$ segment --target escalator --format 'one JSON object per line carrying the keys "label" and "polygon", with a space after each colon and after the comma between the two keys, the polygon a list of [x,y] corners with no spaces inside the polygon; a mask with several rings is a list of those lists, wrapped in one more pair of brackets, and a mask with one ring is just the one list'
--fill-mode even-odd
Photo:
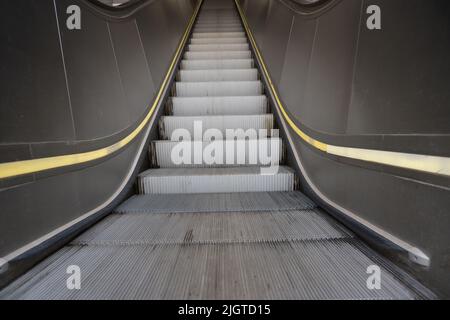
{"label": "escalator", "polygon": [[[187,47],[163,115],[159,120],[159,140],[150,141],[149,150],[152,166],[137,177],[138,193],[120,205],[108,216],[12,283],[0,293],[1,299],[421,299],[430,298],[426,290],[410,276],[370,248],[351,231],[331,217],[298,189],[298,178],[295,170],[286,164],[286,143],[276,132],[278,126],[268,102],[263,83],[239,15],[233,4],[217,6],[215,1],[206,1],[200,12]],[[261,168],[267,163],[252,162],[250,155],[257,150],[270,153],[279,165],[275,174],[262,174]],[[67,266],[79,266],[82,277],[81,290],[67,290]],[[220,157],[234,160],[210,163],[202,156],[208,148],[227,150]],[[381,287],[369,286],[370,270],[374,267],[381,270]],[[188,151],[188,161],[181,163],[174,160],[173,150],[181,145]],[[224,140],[212,139],[197,132],[199,124],[203,132],[211,128]],[[194,139],[181,142],[172,138],[180,130]],[[230,138],[226,129],[244,129]],[[245,133],[252,130],[266,134],[248,137]],[[223,148],[231,142],[233,148]]]}

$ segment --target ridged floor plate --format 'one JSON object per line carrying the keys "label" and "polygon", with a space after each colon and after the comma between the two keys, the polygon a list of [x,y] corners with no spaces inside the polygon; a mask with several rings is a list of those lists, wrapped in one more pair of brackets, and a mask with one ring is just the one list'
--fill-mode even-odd
{"label": "ridged floor plate", "polygon": [[295,173],[290,167],[280,166],[276,174],[261,174],[261,167],[240,167],[218,168],[181,168],[159,169],[151,169],[141,173],[138,177],[138,186],[141,194],[153,194],[204,193],[222,193],[245,192],[280,191],[293,191]]}
{"label": "ridged floor plate", "polygon": [[250,115],[267,114],[268,108],[268,104],[266,96],[259,96],[223,97],[173,97],[171,100],[171,111],[174,116],[188,116],[211,115]]}
{"label": "ridged floor plate", "polygon": [[136,195],[131,198],[116,208],[115,212],[124,214],[135,213],[188,213],[211,212],[241,212],[244,214],[248,212],[252,212],[296,210],[311,210],[317,206],[312,201],[300,192],[295,191],[291,192],[277,192],[231,193],[189,194],[165,195],[167,194],[156,195]]}
{"label": "ridged floor plate", "polygon": [[[4,299],[412,299],[418,297],[400,282],[385,266],[363,254],[354,239],[337,239],[324,241],[301,241],[254,243],[219,244],[100,246],[76,246],[68,248],[57,260],[47,266],[24,284],[0,295]],[[78,265],[82,271],[82,290],[66,290],[67,275],[66,270],[69,265]],[[367,266],[378,265],[382,268],[383,280],[381,290],[371,290],[367,288]]]}

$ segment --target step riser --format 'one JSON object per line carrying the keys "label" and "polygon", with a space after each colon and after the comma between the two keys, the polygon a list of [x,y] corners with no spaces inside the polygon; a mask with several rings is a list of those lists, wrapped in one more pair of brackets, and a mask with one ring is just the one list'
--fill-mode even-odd
{"label": "step riser", "polygon": [[245,32],[230,32],[228,33],[193,33],[192,36],[193,39],[206,38],[214,39],[221,38],[233,38],[246,37],[246,36]]}
{"label": "step riser", "polygon": [[219,38],[215,39],[211,38],[197,38],[191,39],[190,43],[193,44],[244,44],[248,42],[246,37],[242,37],[240,38]]}
{"label": "step riser", "polygon": [[171,101],[172,109],[172,114],[175,116],[185,116],[208,115],[249,115],[266,114],[268,110],[267,98],[264,96],[253,96],[251,97],[219,97],[187,98],[173,97]]}
{"label": "step riser", "polygon": [[254,67],[254,63],[252,59],[240,59],[242,60],[234,59],[227,60],[183,60],[181,63],[181,70],[205,70],[209,69],[211,70],[216,69],[214,70],[237,69],[251,69]]}
{"label": "step riser", "polygon": [[194,32],[199,33],[203,33],[222,32],[242,32],[245,30],[241,27],[207,27],[205,28],[194,28]]}
{"label": "step riser", "polygon": [[190,52],[191,51],[248,51],[250,48],[248,44],[221,44],[223,45],[218,44],[208,45],[204,45],[190,44],[188,47]]}
{"label": "step riser", "polygon": [[193,167],[221,167],[244,166],[266,166],[272,164],[279,164],[283,162],[283,147],[281,139],[276,138],[272,139],[252,140],[230,141],[198,142],[177,142],[157,141],[152,144],[152,147],[156,153],[157,165],[162,168]]}
{"label": "step riser", "polygon": [[[231,130],[243,129],[235,132],[244,134],[246,132],[241,132],[242,130],[246,131],[250,129],[256,130],[256,134],[259,134],[259,130],[262,129],[268,130],[267,134],[271,133],[270,131],[273,127],[274,119],[272,114],[268,114],[266,115],[244,116],[224,116],[190,117],[177,117],[169,116],[161,117],[159,124],[160,134],[161,138],[167,140],[172,140],[172,137],[175,130],[183,128],[189,132],[191,139],[205,139],[204,131],[211,129],[219,130],[224,138],[225,137],[228,129]],[[201,136],[197,137],[194,131],[195,127],[199,128]],[[240,139],[245,139],[245,136],[238,135]]]}
{"label": "step riser", "polygon": [[251,51],[247,50],[248,51],[242,51],[214,52],[186,52],[184,58],[187,60],[209,60],[228,59],[226,60],[233,59],[248,59],[252,58]]}
{"label": "step riser", "polygon": [[245,69],[243,70],[180,70],[178,77],[179,81],[186,82],[196,82],[219,81],[254,81],[258,80],[258,73],[257,69]]}
{"label": "step riser", "polygon": [[294,191],[294,173],[274,175],[259,175],[261,174],[249,175],[245,174],[239,175],[235,174],[231,175],[203,175],[181,176],[151,177],[141,177],[138,182],[140,194],[182,194],[205,193],[228,193],[249,192]]}
{"label": "step riser", "polygon": [[250,82],[201,82],[197,83],[181,82],[176,82],[176,95],[180,97],[203,97],[207,96],[211,97],[228,96],[250,96],[261,95],[263,92],[263,87],[261,81],[254,81]]}

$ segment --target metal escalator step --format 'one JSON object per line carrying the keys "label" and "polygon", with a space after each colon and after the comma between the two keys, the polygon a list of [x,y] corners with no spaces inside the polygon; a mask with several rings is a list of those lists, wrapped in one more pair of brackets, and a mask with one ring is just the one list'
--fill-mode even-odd
{"label": "metal escalator step", "polygon": [[197,21],[196,25],[209,24],[232,24],[241,25],[241,20],[237,17],[209,17],[207,18],[203,17],[199,17]]}
{"label": "metal escalator step", "polygon": [[185,60],[200,60],[211,59],[215,60],[222,59],[251,59],[252,55],[250,50],[245,50],[247,51],[226,51],[222,52],[218,51],[201,52],[203,51],[191,52],[186,52],[184,56]]}
{"label": "metal escalator step", "polygon": [[[380,267],[383,276],[381,290],[371,290],[367,288],[367,267],[376,263],[359,250],[354,239],[338,239],[323,241],[306,241],[218,244],[107,246],[73,246],[65,254],[65,263],[53,263],[48,273],[39,273],[29,281],[28,290],[15,292],[5,298],[18,299],[194,299],[326,299],[414,299],[418,296],[406,286],[402,284],[394,274],[381,263]],[[83,275],[82,290],[67,290],[67,265],[78,265]]]}
{"label": "metal escalator step", "polygon": [[[209,140],[211,139],[204,134],[206,130],[211,129],[220,131],[223,137],[225,137],[228,129],[235,130],[238,137],[245,139],[244,132],[240,131],[246,131],[249,129],[254,129],[258,135],[260,129],[266,129],[270,135],[270,130],[273,129],[274,119],[273,114],[265,114],[263,115],[234,115],[212,116],[191,116],[187,117],[169,116],[163,116],[160,118],[159,125],[160,135],[163,140],[172,140],[172,136],[175,130],[180,129],[184,129],[189,132],[191,140],[201,140],[205,138]],[[199,128],[201,137],[195,136],[194,127],[196,124],[202,126]],[[243,129],[238,131],[238,129]]]}
{"label": "metal escalator step", "polygon": [[[278,138],[271,138],[267,139],[239,140],[229,140],[203,141],[199,142],[189,141],[183,142],[161,141],[154,141],[151,145],[156,154],[157,166],[161,168],[177,168],[182,167],[186,168],[195,167],[220,167],[243,166],[268,166],[272,162],[279,164],[283,162],[283,149],[282,140]],[[205,154],[209,155],[214,152],[214,157],[210,156],[204,157]]]}
{"label": "metal escalator step", "polygon": [[155,194],[206,193],[223,193],[246,192],[279,191],[294,191],[294,183],[295,173],[290,167],[280,166],[276,174],[267,175],[261,174],[261,167],[241,167],[219,168],[181,168],[159,169],[151,169],[141,173],[138,177],[138,186],[140,194]]}
{"label": "metal escalator step", "polygon": [[352,237],[349,233],[328,218],[318,210],[309,210],[293,211],[271,211],[246,213],[234,212],[160,214],[133,214],[129,215],[117,214],[110,215],[97,225],[74,240],[71,245],[139,245],[170,244],[183,244],[234,243],[320,240],[329,239],[335,239]]}
{"label": "metal escalator step", "polygon": [[208,59],[204,60],[181,60],[181,69],[186,70],[198,70],[219,69],[217,70],[226,69],[250,69],[254,67],[254,63],[253,59],[221,59],[219,60]]}
{"label": "metal escalator step", "polygon": [[229,81],[227,82],[176,82],[176,96],[183,97],[203,97],[207,96],[211,97],[228,96],[248,96],[261,95],[263,92],[263,86],[261,81],[243,81],[239,82]]}
{"label": "metal escalator step", "polygon": [[188,46],[188,50],[191,51],[242,51],[249,50],[250,48],[248,43],[244,43],[242,44],[189,44]]}
{"label": "metal escalator step", "polygon": [[239,212],[243,213],[250,212],[278,211],[295,210],[309,210],[316,207],[315,203],[300,192],[294,191],[292,192],[271,192],[237,193],[184,194],[170,195],[163,194],[155,195],[135,195],[115,209],[115,212],[123,214],[142,213],[150,214],[155,213],[178,213],[225,212]]}
{"label": "metal escalator step", "polygon": [[193,40],[194,39],[203,38],[217,39],[218,38],[231,38],[246,37],[246,36],[245,32],[231,32],[213,33],[195,33],[195,31],[192,35]]}
{"label": "metal escalator step", "polygon": [[219,81],[254,81],[258,80],[258,69],[232,69],[222,70],[214,69],[212,70],[179,70],[179,80],[183,82],[196,82]]}
{"label": "metal escalator step", "polygon": [[243,32],[243,28],[242,24],[240,22],[230,21],[228,22],[209,22],[197,23],[194,28],[194,32],[197,30],[201,29],[216,28],[241,28],[242,30],[238,31],[230,31],[233,32]]}
{"label": "metal escalator step", "polygon": [[248,43],[248,41],[246,37],[242,37],[238,38],[192,38],[190,42],[192,44],[239,44]]}
{"label": "metal escalator step", "polygon": [[211,26],[213,27],[198,27],[194,28],[194,32],[198,33],[202,33],[221,32],[243,32],[245,28],[241,27],[221,27],[219,26],[215,27]]}
{"label": "metal escalator step", "polygon": [[225,97],[172,97],[171,101],[172,107],[172,112],[174,116],[187,116],[210,115],[249,115],[266,114],[268,109],[267,97],[263,95],[258,96]]}

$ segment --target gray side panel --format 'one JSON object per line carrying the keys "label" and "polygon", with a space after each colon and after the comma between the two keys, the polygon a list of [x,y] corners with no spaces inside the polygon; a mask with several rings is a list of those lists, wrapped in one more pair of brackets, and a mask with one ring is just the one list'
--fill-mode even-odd
{"label": "gray side panel", "polygon": [[74,139],[73,125],[66,84],[53,1],[49,0],[19,1],[5,0],[0,2],[0,9],[3,14],[0,24],[0,40],[2,44],[0,52],[1,65],[0,78],[0,143],[16,143],[46,141],[67,140]]}
{"label": "gray side panel", "polygon": [[130,126],[135,119],[140,119],[152,101],[156,93],[156,89],[150,74],[150,70],[148,66],[145,54],[135,20],[124,23],[111,23],[109,24],[113,41],[115,53],[123,87],[126,95],[126,108],[130,118]]}
{"label": "gray side panel", "polygon": [[440,0],[411,0],[406,4],[401,1],[379,0],[369,2],[378,5],[383,9],[383,32],[371,32],[362,26],[359,44],[353,95],[348,122],[348,132],[352,134],[402,133],[407,134],[450,134],[449,100],[450,66],[449,52],[450,48],[450,2]]}
{"label": "gray side panel", "polygon": [[[81,30],[68,30],[63,23],[61,29],[62,39],[71,98],[77,139],[84,140],[99,138],[110,135],[118,131],[117,129],[126,127],[130,120],[126,107],[125,95],[113,50],[108,24],[84,8]],[[61,0],[57,2],[59,20],[64,23],[67,19],[66,8],[74,2],[71,0]]]}

